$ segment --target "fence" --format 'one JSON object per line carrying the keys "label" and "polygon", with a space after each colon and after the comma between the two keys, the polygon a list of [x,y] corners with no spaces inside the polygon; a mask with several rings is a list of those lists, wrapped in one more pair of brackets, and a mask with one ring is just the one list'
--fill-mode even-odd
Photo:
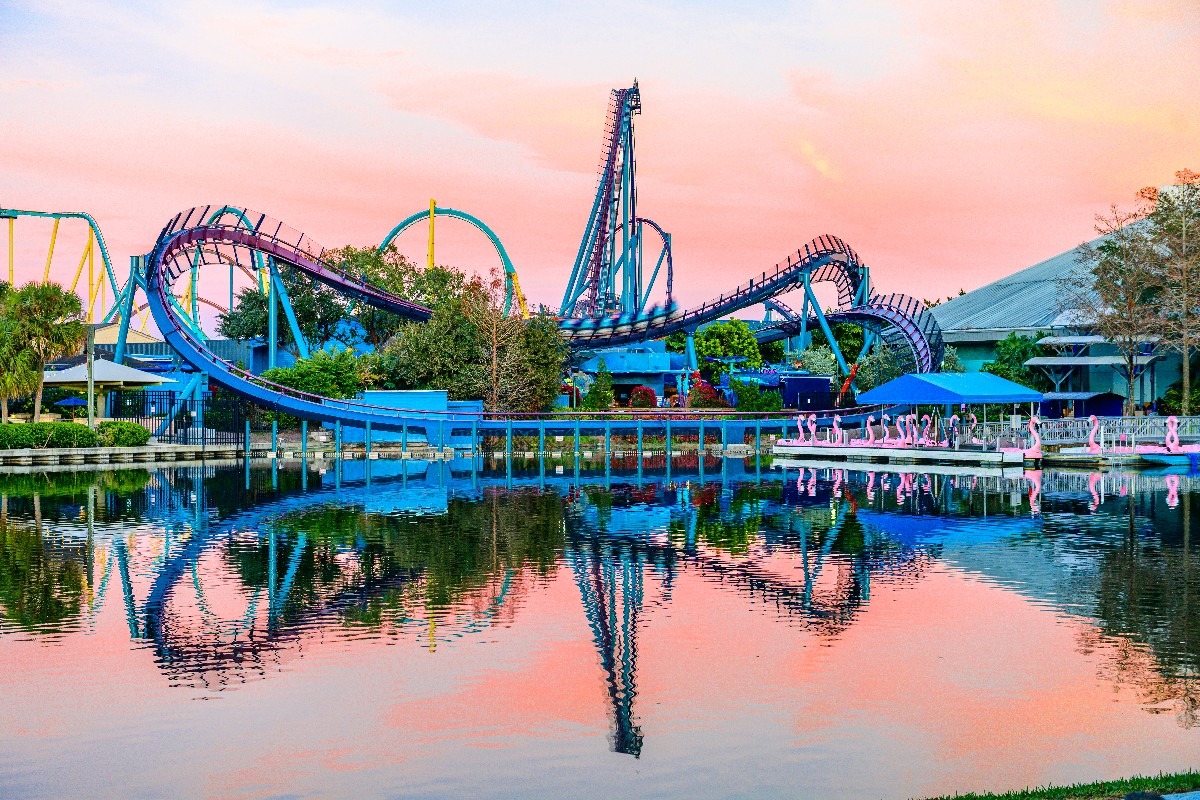
{"label": "fence", "polygon": [[244,447],[245,421],[252,415],[253,408],[249,403],[228,393],[205,393],[200,401],[192,399],[174,401],[174,393],[162,391],[122,391],[113,393],[112,412],[114,418],[137,422],[152,432],[158,431],[158,442],[168,444],[208,446],[213,445]]}

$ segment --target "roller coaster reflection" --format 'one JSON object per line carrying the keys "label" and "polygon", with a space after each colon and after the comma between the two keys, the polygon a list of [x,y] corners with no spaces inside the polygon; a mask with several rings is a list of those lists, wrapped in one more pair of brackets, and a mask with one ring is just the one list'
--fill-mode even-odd
{"label": "roller coaster reflection", "polygon": [[[449,466],[358,462],[325,473],[293,469],[183,468],[155,473],[140,496],[109,511],[128,517],[92,526],[101,548],[97,608],[110,584],[119,583],[131,638],[149,645],[170,682],[211,690],[265,675],[271,665],[301,652],[307,640],[328,630],[364,629],[411,637],[433,648],[513,621],[539,571],[570,567],[610,699],[612,749],[639,755],[643,740],[636,713],[638,637],[644,617],[671,602],[673,588],[683,572],[744,597],[818,637],[834,637],[851,625],[869,603],[873,583],[918,580],[932,557],[929,550],[885,532],[879,511],[914,513],[927,520],[944,516],[970,487],[939,476],[917,480],[811,469],[762,482],[738,483],[736,473],[708,483],[699,475],[677,475],[673,482],[625,476],[583,484],[532,474],[498,476],[450,472]],[[438,537],[462,555],[462,564],[437,563]],[[1023,482],[994,479],[994,497],[1010,497]],[[493,535],[497,518],[508,533],[497,556]],[[779,558],[798,569],[778,569]]]}

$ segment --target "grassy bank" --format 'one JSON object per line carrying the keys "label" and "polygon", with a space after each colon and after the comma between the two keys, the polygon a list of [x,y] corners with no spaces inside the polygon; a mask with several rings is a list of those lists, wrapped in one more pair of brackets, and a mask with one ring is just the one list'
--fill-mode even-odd
{"label": "grassy bank", "polygon": [[1164,774],[1154,777],[1136,777],[1123,780],[1058,787],[1051,786],[996,794],[958,794],[930,800],[1117,800],[1132,792],[1139,791],[1166,794],[1200,790],[1200,772],[1191,771],[1177,774]]}

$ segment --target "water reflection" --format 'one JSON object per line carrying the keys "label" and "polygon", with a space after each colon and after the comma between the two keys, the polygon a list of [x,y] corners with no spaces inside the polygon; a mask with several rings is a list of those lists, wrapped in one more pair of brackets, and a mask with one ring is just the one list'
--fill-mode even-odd
{"label": "water reflection", "polygon": [[873,587],[915,587],[940,563],[980,575],[1060,612],[1089,620],[1080,649],[1105,653],[1102,678],[1133,687],[1151,712],[1173,714],[1181,727],[1197,724],[1200,697],[1195,688],[1200,640],[1192,599],[1198,585],[1190,531],[1197,486],[1193,475],[1031,473],[1015,478],[809,468],[761,472],[760,481],[724,464],[710,481],[695,473],[654,474],[638,466],[594,476],[555,478],[545,464],[490,473],[438,465],[359,463],[332,466],[206,467],[0,476],[0,635],[54,640],[91,631],[111,593],[135,646],[148,648],[169,684],[215,693],[273,674],[321,641],[370,639],[438,651],[501,626],[519,626],[526,601],[565,569],[574,581],[607,696],[612,751],[639,757],[645,741],[638,710],[638,638],[652,635],[651,618],[669,611],[680,574],[697,575],[711,590],[744,598],[781,624],[835,643],[870,610]]}

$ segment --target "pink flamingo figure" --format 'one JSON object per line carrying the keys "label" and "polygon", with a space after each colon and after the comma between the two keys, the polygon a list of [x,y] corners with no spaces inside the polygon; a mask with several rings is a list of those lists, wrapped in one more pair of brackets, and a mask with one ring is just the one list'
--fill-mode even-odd
{"label": "pink flamingo figure", "polygon": [[1024,474],[1030,485],[1029,501],[1031,514],[1036,515],[1040,515],[1040,498],[1042,470],[1030,470]]}
{"label": "pink flamingo figure", "polygon": [[804,416],[800,414],[797,418],[797,424],[798,428],[797,437],[794,444],[803,445],[808,444],[808,443],[804,435]]}
{"label": "pink flamingo figure", "polygon": [[1166,422],[1167,428],[1165,445],[1169,453],[1177,453],[1182,452],[1178,431],[1178,420],[1176,416],[1172,415],[1167,418]]}
{"label": "pink flamingo figure", "polygon": [[890,435],[890,424],[891,420],[890,416],[886,414],[881,414],[881,421],[883,428],[883,438],[881,442],[882,446],[890,446],[892,442]]}
{"label": "pink flamingo figure", "polygon": [[833,418],[832,433],[833,440],[832,443],[839,446],[842,444],[842,432],[840,426],[841,416],[835,414]]}
{"label": "pink flamingo figure", "polygon": [[816,434],[816,419],[815,414],[809,414],[807,421],[807,426],[810,436],[810,444],[816,444],[817,439]]}
{"label": "pink flamingo figure", "polygon": [[918,440],[919,430],[917,424],[918,420],[916,414],[909,414],[908,417],[909,444],[915,446],[919,443]]}
{"label": "pink flamingo figure", "polygon": [[968,431],[968,439],[973,444],[982,444],[982,441],[974,436],[974,431],[978,424],[977,416],[973,413],[970,414],[971,424]]}
{"label": "pink flamingo figure", "polygon": [[929,445],[933,443],[930,438],[932,418],[927,413],[921,416],[922,425],[921,434],[918,444],[925,445]]}
{"label": "pink flamingo figure", "polygon": [[1099,425],[1097,417],[1091,414],[1088,418],[1091,426],[1088,439],[1088,452],[1091,454],[1101,454],[1102,450],[1099,444],[1095,439],[1099,431]]}
{"label": "pink flamingo figure", "polygon": [[904,415],[898,415],[895,420],[898,436],[894,442],[896,446],[903,446],[906,442],[907,438],[907,434]]}
{"label": "pink flamingo figure", "polygon": [[1088,485],[1089,492],[1091,499],[1088,505],[1090,511],[1096,511],[1101,503],[1100,496],[1097,487],[1102,479],[1101,473],[1095,472],[1089,476]]}
{"label": "pink flamingo figure", "polygon": [[866,421],[867,431],[866,445],[870,447],[874,447],[876,442],[875,433],[873,427],[875,419],[874,415],[869,415]]}
{"label": "pink flamingo figure", "polygon": [[1167,490],[1167,496],[1166,501],[1169,508],[1176,508],[1179,504],[1180,476],[1172,474],[1165,476],[1165,483]]}
{"label": "pink flamingo figure", "polygon": [[1029,458],[1040,459],[1042,456],[1042,442],[1039,431],[1040,419],[1038,416],[1032,416],[1029,421],[1028,428],[1033,438],[1033,442],[1031,447],[1024,451],[1025,457]]}

